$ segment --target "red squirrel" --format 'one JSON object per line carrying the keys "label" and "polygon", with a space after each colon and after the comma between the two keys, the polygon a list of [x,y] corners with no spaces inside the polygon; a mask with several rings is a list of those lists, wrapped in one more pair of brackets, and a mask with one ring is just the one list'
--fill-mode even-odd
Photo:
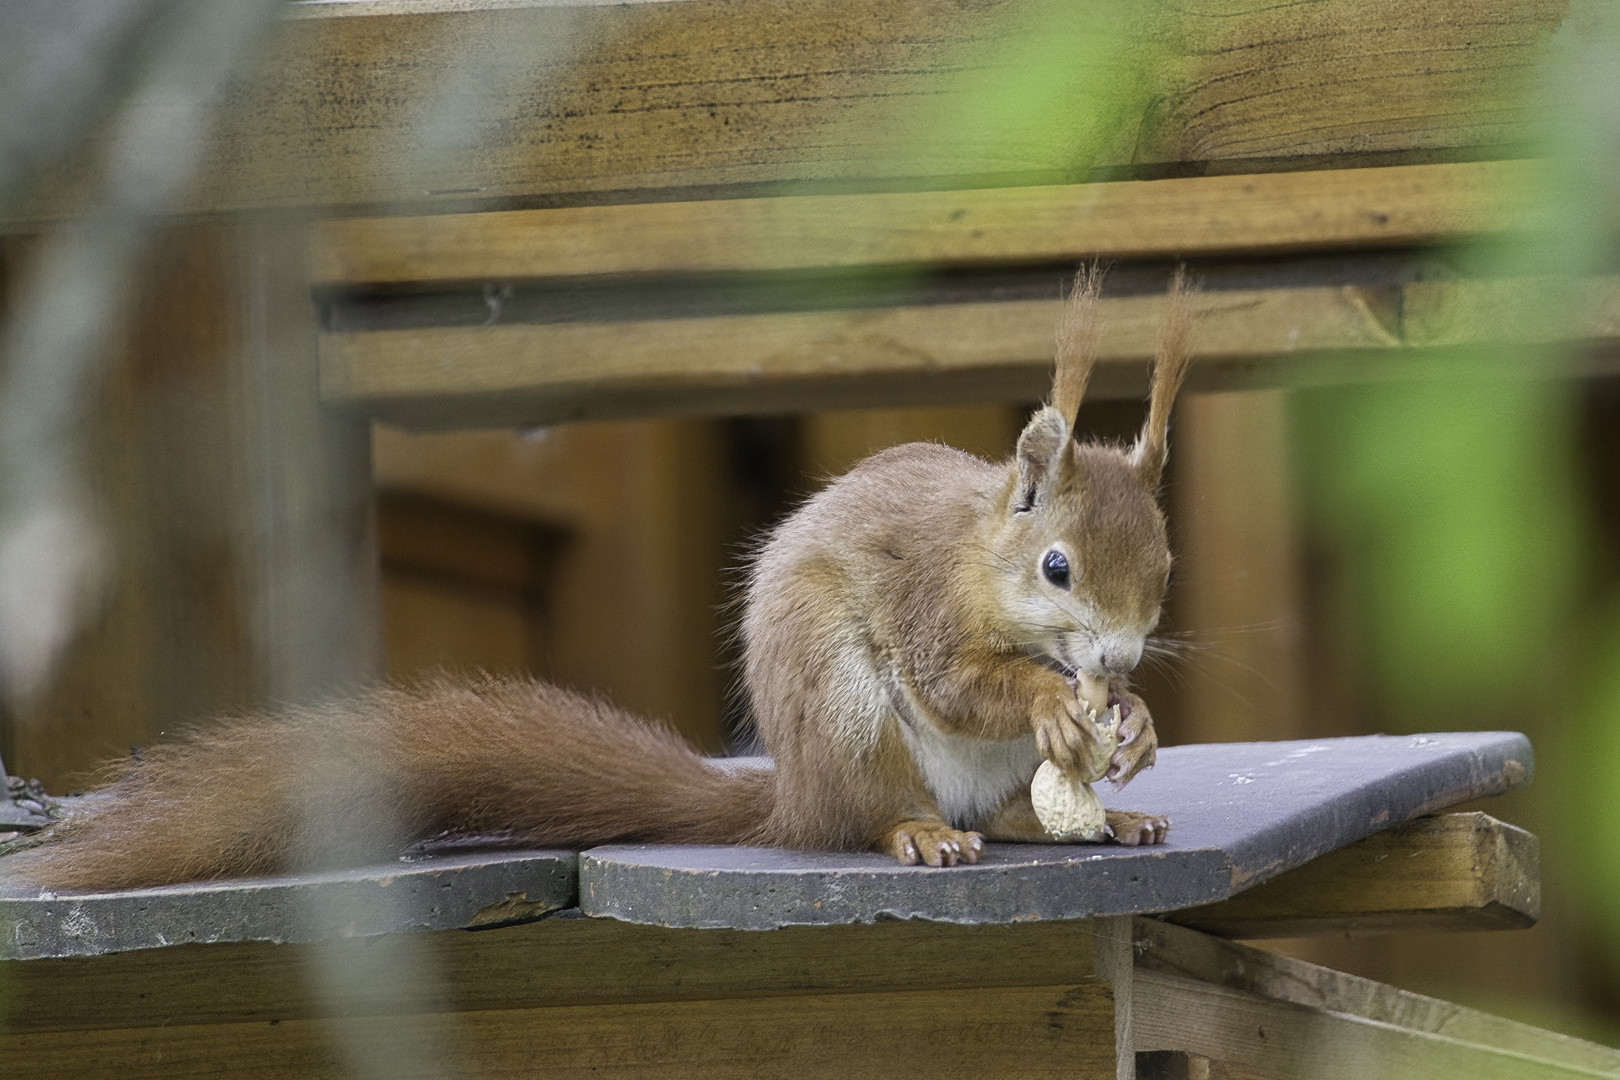
{"label": "red squirrel", "polygon": [[[1167,452],[1167,414],[1187,368],[1188,292],[1178,272],[1171,287],[1144,430],[1129,449],[1077,441],[1073,424],[1095,359],[1098,268],[1080,274],[1060,324],[1053,394],[1022,431],[1012,460],[997,465],[937,444],[908,444],[875,454],[813,497],[772,532],[751,563],[741,624],[744,680],[756,731],[775,768],[717,767],[672,732],[599,700],[537,681],[487,677],[378,688],[343,702],[228,718],[113,767],[115,779],[54,828],[41,845],[5,860],[12,872],[49,890],[118,889],[365,862],[434,836],[496,836],[535,847],[582,847],[618,841],[763,845],[886,852],[905,864],[977,863],[987,841],[1052,841],[1031,809],[1030,780],[1043,757],[1074,771],[1100,736],[1087,711],[1119,704],[1123,719],[1107,776],[1121,786],[1154,761],[1157,739],[1148,707],[1125,685],[1159,616],[1172,560],[1157,496]],[[1110,832],[1123,844],[1162,843],[1170,822],[1149,814],[1109,812]]]}

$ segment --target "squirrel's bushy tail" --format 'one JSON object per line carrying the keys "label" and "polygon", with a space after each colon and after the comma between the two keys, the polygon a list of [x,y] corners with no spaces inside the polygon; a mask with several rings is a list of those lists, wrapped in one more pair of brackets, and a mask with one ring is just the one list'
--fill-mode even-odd
{"label": "squirrel's bushy tail", "polygon": [[595,699],[539,682],[486,677],[469,682],[434,680],[416,686],[379,688],[341,703],[230,719],[116,765],[117,778],[59,826],[45,845],[7,858],[5,868],[47,889],[99,891],[359,864],[393,856],[409,842],[441,835],[502,836],[530,846],[580,847],[616,841],[718,843],[756,842],[774,803],[774,778],[768,769],[719,769],[673,732]]}

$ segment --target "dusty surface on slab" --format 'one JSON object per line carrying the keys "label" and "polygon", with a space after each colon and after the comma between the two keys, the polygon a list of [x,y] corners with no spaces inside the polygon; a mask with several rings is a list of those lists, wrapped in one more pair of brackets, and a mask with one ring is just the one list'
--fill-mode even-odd
{"label": "dusty surface on slab", "polygon": [[1159,750],[1158,764],[1119,793],[1097,785],[1107,807],[1168,814],[1173,822],[1168,843],[1156,846],[991,844],[978,865],[948,868],[904,867],[877,853],[807,853],[735,848],[617,845],[581,854],[581,907],[586,914],[668,926],[768,929],[780,926],[918,918],[961,923],[992,923],[1164,911],[1220,900],[1392,824],[1529,782],[1533,761],[1529,741],[1516,733],[1489,732],[1365,737],[1288,742],[1183,746]]}

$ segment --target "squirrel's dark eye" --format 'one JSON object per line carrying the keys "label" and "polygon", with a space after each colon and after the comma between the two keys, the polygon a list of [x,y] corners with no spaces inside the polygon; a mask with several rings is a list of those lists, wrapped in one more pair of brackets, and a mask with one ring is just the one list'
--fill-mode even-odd
{"label": "squirrel's dark eye", "polygon": [[1066,557],[1060,552],[1054,549],[1047,552],[1043,558],[1041,568],[1044,576],[1053,584],[1061,588],[1068,589],[1070,582],[1070,569]]}

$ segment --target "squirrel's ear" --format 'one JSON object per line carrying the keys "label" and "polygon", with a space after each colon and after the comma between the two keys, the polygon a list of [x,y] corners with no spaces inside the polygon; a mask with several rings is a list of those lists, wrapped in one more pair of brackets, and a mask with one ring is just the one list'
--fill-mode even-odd
{"label": "squirrel's ear", "polygon": [[1187,282],[1184,267],[1178,267],[1171,281],[1159,346],[1153,366],[1148,417],[1132,451],[1131,463],[1140,482],[1152,491],[1159,487],[1168,453],[1167,430],[1170,410],[1190,364],[1190,356],[1187,342],[1192,314],[1192,298],[1197,290]]}
{"label": "squirrel's ear", "polygon": [[1050,406],[1057,410],[1069,427],[1073,428],[1096,360],[1097,346],[1097,308],[1103,276],[1101,263],[1094,261],[1078,269],[1056,332],[1055,369]]}
{"label": "squirrel's ear", "polygon": [[1020,435],[1016,448],[1017,485],[1013,498],[1013,512],[1024,512],[1044,503],[1065,470],[1072,463],[1070,426],[1061,413],[1051,407],[1044,407],[1035,413]]}

